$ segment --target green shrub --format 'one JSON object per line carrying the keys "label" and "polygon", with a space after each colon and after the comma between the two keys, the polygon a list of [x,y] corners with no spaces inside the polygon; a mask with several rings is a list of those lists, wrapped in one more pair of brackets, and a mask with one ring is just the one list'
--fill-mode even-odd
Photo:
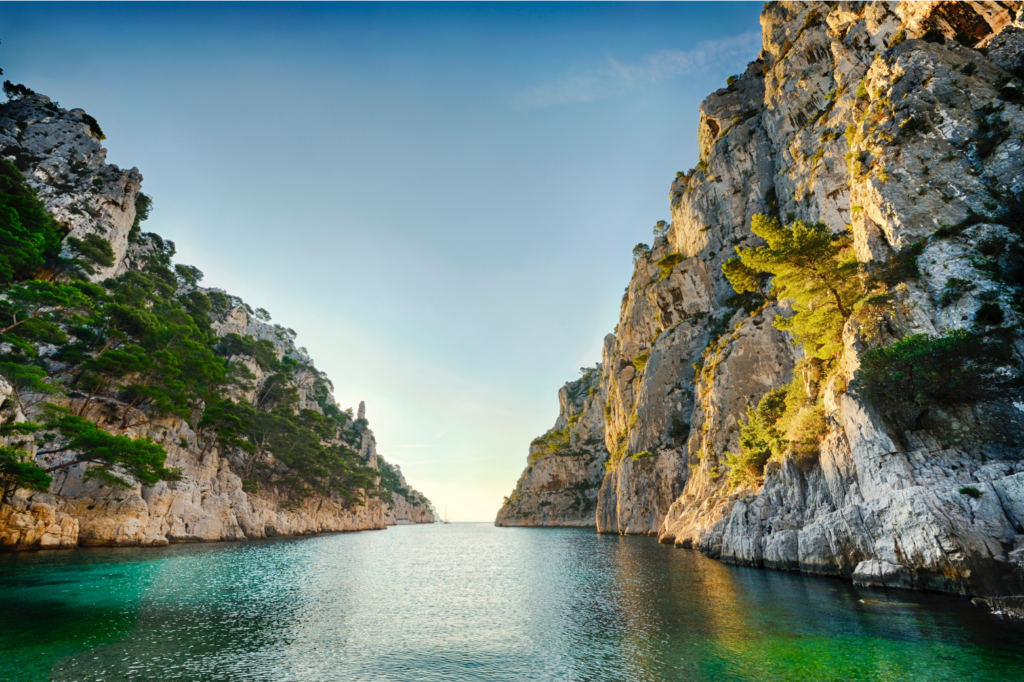
{"label": "green shrub", "polygon": [[726,452],[726,463],[729,468],[729,481],[731,485],[736,486],[748,483],[756,485],[762,477],[765,465],[771,456],[782,452],[784,440],[778,427],[786,408],[787,388],[783,387],[771,391],[762,397],[756,408],[747,408],[747,423],[742,423],[739,440],[740,454]]}
{"label": "green shrub", "polygon": [[136,196],[135,203],[136,215],[128,236],[129,242],[137,242],[141,233],[141,223],[147,220],[153,207],[153,201],[150,196],[140,191]]}
{"label": "green shrub", "polygon": [[959,488],[958,493],[966,495],[974,499],[981,497],[984,493],[980,491],[975,487],[971,486],[964,486]]}
{"label": "green shrub", "polygon": [[31,454],[14,447],[0,446],[0,481],[3,487],[0,497],[0,503],[7,503],[18,487],[40,492],[48,491],[52,478],[43,468],[36,464]]}
{"label": "green shrub", "polygon": [[665,255],[656,264],[660,270],[660,279],[665,280],[676,266],[685,260],[685,256],[680,253],[676,252]]}
{"label": "green shrub", "polygon": [[637,372],[643,372],[646,365],[650,357],[649,353],[642,353],[634,358],[632,362]]}
{"label": "green shrub", "polygon": [[100,140],[106,140],[106,138],[96,119],[89,115],[83,113],[82,117],[84,121],[88,126],[90,130],[90,135]]}
{"label": "green shrub", "polygon": [[726,462],[729,467],[729,483],[735,486],[747,483],[756,484],[763,474],[765,464],[773,454],[781,454],[784,446],[784,438],[778,426],[786,410],[787,387],[771,390],[761,398],[756,408],[748,408],[746,423],[742,424],[739,440],[740,454],[726,453]]}
{"label": "green shrub", "polygon": [[531,446],[537,446],[536,458],[548,454],[552,454],[556,455],[568,451],[571,438],[570,427],[563,427],[565,428],[552,430],[548,433],[533,440]]}
{"label": "green shrub", "polygon": [[738,454],[726,452],[726,463],[729,467],[728,479],[731,486],[748,485],[759,485],[762,481],[765,464],[773,457],[780,458],[788,454],[806,468],[816,462],[822,438],[828,429],[820,402],[808,398],[801,378],[797,376],[790,384],[770,391],[762,397],[755,408],[748,408],[745,423],[741,423],[739,440],[740,450]]}
{"label": "green shrub", "polygon": [[638,243],[634,248],[632,252],[632,258],[634,266],[639,260],[650,257],[650,247],[644,243]]}
{"label": "green shrub", "polygon": [[955,278],[949,278],[946,282],[943,292],[940,298],[940,304],[944,306],[948,306],[958,301],[966,293],[974,289],[976,285],[971,281]]}
{"label": "green shrub", "polygon": [[676,442],[685,442],[690,434],[691,429],[689,425],[678,416],[673,416],[671,420],[668,435]]}
{"label": "green shrub", "polygon": [[921,334],[909,336],[889,346],[864,353],[858,377],[868,397],[881,407],[894,415],[907,408],[925,409],[933,405],[949,405],[1004,398],[1020,387],[1020,381],[1016,372],[1006,370],[1017,366],[1010,344],[1002,341],[990,339],[985,335],[958,329],[940,337]]}
{"label": "green shrub", "polygon": [[14,84],[8,80],[3,83],[3,90],[8,99],[12,101],[18,100],[35,93],[34,91],[21,84]]}
{"label": "green shrub", "polygon": [[985,302],[979,308],[975,315],[975,322],[980,325],[985,326],[999,326],[1003,324],[1005,317],[1004,312],[999,304],[994,302]]}
{"label": "green shrub", "polygon": [[51,216],[19,170],[8,160],[0,158],[0,285],[13,281],[32,278],[37,270],[47,264],[54,266],[58,264],[61,247],[61,228],[58,222]]}
{"label": "green shrub", "polygon": [[798,408],[789,420],[786,438],[796,462],[808,470],[817,462],[821,441],[827,432],[827,424],[822,406],[819,402],[809,401]]}
{"label": "green shrub", "polygon": [[1008,84],[1001,87],[998,96],[1000,100],[1016,104],[1024,103],[1024,92],[1018,87],[1012,84]]}
{"label": "green shrub", "polygon": [[395,466],[385,461],[383,457],[378,454],[378,469],[380,473],[379,487],[386,491],[382,498],[391,501],[394,493],[399,494],[406,498],[411,497],[411,492],[408,488],[401,485],[401,479]]}
{"label": "green shrub", "polygon": [[229,333],[220,338],[214,349],[219,354],[226,357],[237,356],[245,356],[252,357],[261,368],[266,371],[277,371],[281,366],[277,358],[277,352],[272,342],[265,339],[257,340],[249,336],[242,336],[235,333]]}

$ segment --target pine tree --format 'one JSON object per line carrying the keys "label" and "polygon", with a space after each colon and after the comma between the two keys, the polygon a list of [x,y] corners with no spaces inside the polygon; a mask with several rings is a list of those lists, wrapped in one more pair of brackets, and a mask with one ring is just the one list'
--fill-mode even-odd
{"label": "pine tree", "polygon": [[792,317],[776,317],[775,326],[791,333],[801,342],[808,356],[827,361],[839,355],[842,347],[842,328],[862,294],[862,286],[858,273],[858,263],[851,247],[851,238],[848,234],[832,235],[823,223],[808,224],[798,220],[784,227],[777,218],[755,215],[751,230],[767,242],[767,246],[752,248],[736,248],[740,264],[731,266],[725,272],[738,292],[748,291],[757,272],[772,275],[771,292],[780,300],[787,300],[794,311]]}

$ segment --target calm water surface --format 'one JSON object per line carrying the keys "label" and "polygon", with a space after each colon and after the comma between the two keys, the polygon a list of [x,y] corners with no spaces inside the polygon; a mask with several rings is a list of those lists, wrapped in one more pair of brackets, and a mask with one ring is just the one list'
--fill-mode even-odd
{"label": "calm water surface", "polygon": [[583,530],[496,529],[488,523],[396,527],[386,531],[247,543],[175,546],[161,549],[81,550],[0,555],[0,680],[11,682],[46,680],[321,681],[606,680],[610,681],[831,680],[1024,680],[1024,625],[994,618],[962,599],[855,588],[840,581],[724,566],[694,552],[662,546],[650,538],[602,536]]}

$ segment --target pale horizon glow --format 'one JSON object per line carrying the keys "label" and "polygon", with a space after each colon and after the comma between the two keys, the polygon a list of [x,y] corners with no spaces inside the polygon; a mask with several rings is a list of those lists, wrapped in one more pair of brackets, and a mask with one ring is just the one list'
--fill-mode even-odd
{"label": "pale horizon glow", "polygon": [[699,102],[758,56],[761,3],[511,4],[7,4],[0,5],[0,64],[7,78],[96,117],[107,136],[108,162],[140,169],[156,207],[144,228],[176,242],[179,261],[204,271],[203,286],[224,288],[291,329],[332,381],[342,408],[364,402],[381,454],[453,521],[491,521],[525,465],[529,442],[552,426],[558,413],[557,389],[600,359],[602,340],[617,324],[622,289],[629,281],[633,245],[651,241],[654,222],[669,219],[668,188],[676,173],[697,164],[696,132]]}

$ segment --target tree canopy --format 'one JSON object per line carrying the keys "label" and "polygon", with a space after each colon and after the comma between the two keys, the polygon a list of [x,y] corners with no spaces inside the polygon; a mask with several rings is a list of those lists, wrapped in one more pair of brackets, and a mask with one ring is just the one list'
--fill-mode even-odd
{"label": "tree canopy", "polygon": [[0,285],[29,278],[47,262],[55,264],[59,258],[61,247],[61,226],[46,209],[34,190],[26,183],[22,174],[9,160],[0,159]]}
{"label": "tree canopy", "polygon": [[832,234],[823,223],[808,224],[798,219],[786,227],[776,218],[758,214],[752,220],[752,231],[767,242],[766,246],[751,248],[736,248],[739,263],[733,260],[723,263],[723,271],[738,293],[760,289],[758,276],[762,273],[772,276],[771,291],[779,300],[788,300],[794,311],[792,317],[776,317],[775,326],[793,334],[801,343],[809,356],[825,360],[835,357],[842,348],[842,328],[862,294],[862,286],[858,276],[859,266],[852,248],[852,240],[849,234]]}
{"label": "tree canopy", "polygon": [[[0,426],[8,444],[0,447],[0,468],[5,500],[19,487],[45,491],[54,473],[79,465],[86,466],[85,477],[110,486],[149,485],[178,476],[166,466],[166,447],[148,438],[132,438],[129,431],[167,417],[184,420],[196,431],[201,459],[214,452],[229,459],[246,480],[247,490],[270,485],[294,503],[315,492],[361,503],[360,491],[387,497],[391,492],[377,485],[378,471],[364,465],[356,449],[363,429],[330,400],[331,382],[313,367],[281,353],[273,342],[235,334],[217,337],[211,319],[240,305],[265,322],[271,315],[260,307],[255,313],[238,298],[199,286],[204,274],[193,266],[174,263],[175,245],[153,233],[141,234],[139,226],[152,209],[152,199],[139,192],[131,241],[147,240],[127,272],[96,285],[82,279],[114,264],[113,249],[97,234],[61,239],[63,232],[14,165],[0,159],[0,374],[13,386],[16,404],[37,420]],[[279,341],[290,342],[295,333],[278,326]],[[300,381],[308,402],[300,401]]]}

